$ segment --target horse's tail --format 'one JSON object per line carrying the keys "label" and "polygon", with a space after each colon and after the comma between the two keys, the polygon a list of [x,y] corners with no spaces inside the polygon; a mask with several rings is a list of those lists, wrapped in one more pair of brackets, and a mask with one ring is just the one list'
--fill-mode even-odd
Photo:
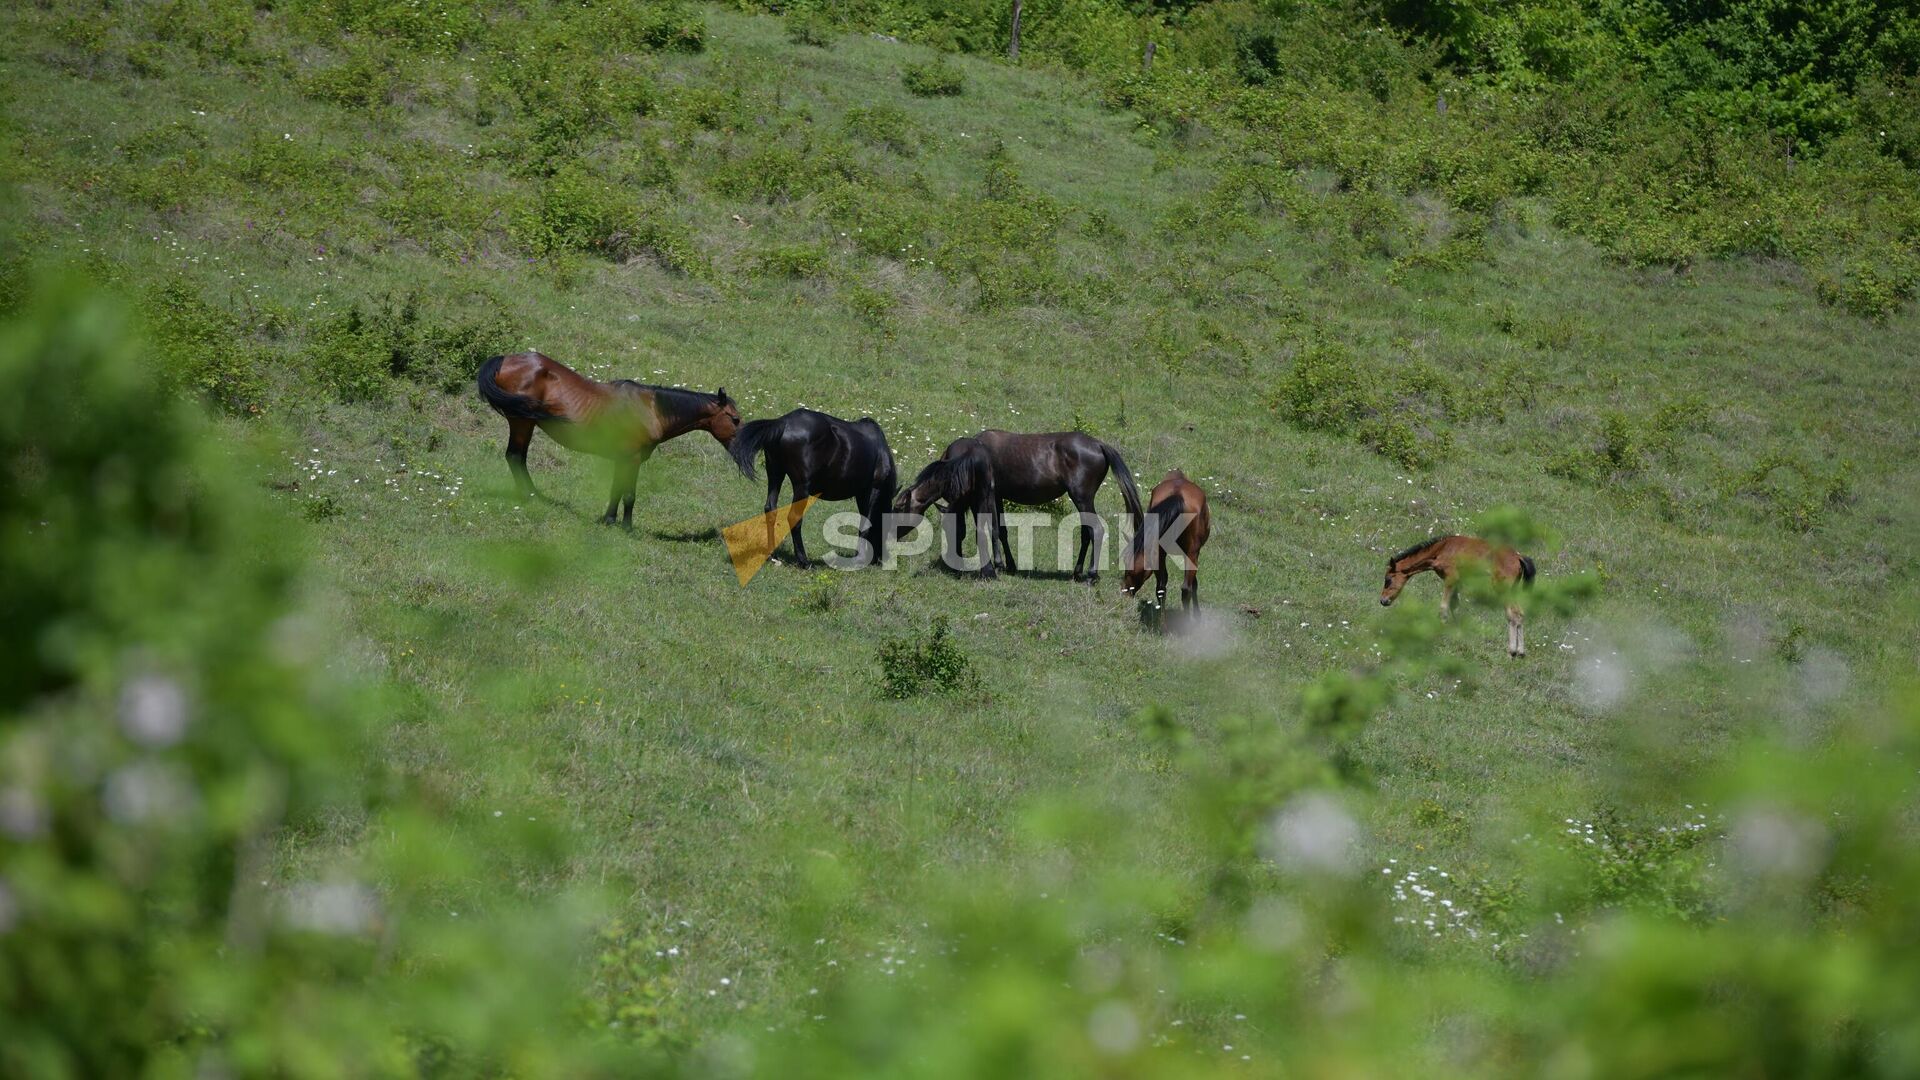
{"label": "horse's tail", "polygon": [[511,393],[501,388],[497,381],[497,376],[506,356],[498,355],[485,361],[476,372],[476,383],[481,399],[503,416],[512,419],[542,420],[550,418],[553,414],[534,398],[526,395]]}
{"label": "horse's tail", "polygon": [[1531,587],[1538,571],[1534,560],[1527,556],[1520,554],[1519,559],[1523,587]]}
{"label": "horse's tail", "polygon": [[1117,450],[1103,441],[1100,445],[1106,461],[1110,468],[1119,479],[1123,498],[1133,523],[1135,533],[1138,535],[1143,527],[1143,513],[1141,501],[1133,475]]}
{"label": "horse's tail", "polygon": [[778,434],[784,418],[751,421],[740,428],[727,448],[741,471],[749,479],[758,479],[753,466],[753,461],[768,440]]}

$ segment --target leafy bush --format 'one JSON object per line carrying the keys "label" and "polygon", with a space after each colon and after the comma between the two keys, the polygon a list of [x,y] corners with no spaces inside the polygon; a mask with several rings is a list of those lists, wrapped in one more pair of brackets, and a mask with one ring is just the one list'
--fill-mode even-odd
{"label": "leafy bush", "polygon": [[204,301],[192,284],[181,278],[173,278],[145,292],[139,306],[153,339],[155,366],[169,389],[202,397],[240,416],[260,413],[266,401],[266,387],[256,351],[246,339],[244,330],[232,315]]}
{"label": "leafy bush", "polygon": [[1920,283],[1920,255],[1904,247],[1884,246],[1876,255],[1855,257],[1844,262],[1837,276],[1823,275],[1816,280],[1817,292],[1822,301],[1876,322],[1885,322],[1913,298]]}
{"label": "leafy bush", "polygon": [[847,110],[843,123],[850,134],[868,143],[909,157],[918,149],[918,130],[911,118],[905,111],[893,106],[883,104],[872,106],[856,106]]}
{"label": "leafy bush", "polygon": [[964,88],[964,74],[959,68],[938,56],[925,61],[909,63],[901,69],[902,83],[910,93],[923,97],[956,96],[962,93]]}
{"label": "leafy bush", "polygon": [[844,602],[844,593],[839,573],[824,569],[810,575],[805,585],[791,598],[790,603],[795,610],[814,614],[826,614]]}
{"label": "leafy bush", "polygon": [[312,70],[300,80],[302,92],[315,99],[359,110],[369,110],[389,105],[401,86],[396,70],[398,59],[390,52],[370,45],[349,44],[338,62]]}
{"label": "leafy bush", "polygon": [[[671,1009],[674,981],[637,952],[645,942],[616,933],[584,999],[579,991],[574,911],[528,907],[496,889],[457,919],[446,908],[466,882],[559,872],[558,835],[494,831],[480,849],[440,818],[442,802],[370,756],[366,720],[391,715],[397,697],[343,684],[298,607],[300,547],[251,481],[247,449],[218,442],[199,410],[169,397],[123,309],[80,285],[37,282],[27,307],[0,323],[0,376],[39,387],[0,402],[0,579],[0,897],[0,1071],[11,1076],[187,1075],[200,1069],[316,1080],[335,1076],[650,1073],[648,1025]],[[352,855],[282,862],[284,835],[315,835],[342,827],[366,834]],[[627,1044],[586,1037],[578,1019],[633,1019]],[[472,987],[502,969],[516,972],[507,993],[475,996]],[[314,498],[306,512],[324,515],[329,499]]]}
{"label": "leafy bush", "polygon": [[201,55],[222,60],[235,60],[242,56],[251,39],[254,21],[254,6],[251,0],[165,0],[151,9],[151,31],[158,40],[181,44]]}
{"label": "leafy bush", "polygon": [[907,636],[888,640],[880,646],[877,656],[880,667],[880,691],[885,698],[903,699],[929,693],[956,694],[976,688],[979,680],[968,657],[951,637],[947,620],[943,616],[929,628]]}
{"label": "leafy bush", "polygon": [[509,226],[510,235],[522,248],[540,256],[574,251],[595,253],[622,260],[642,254],[651,255],[670,268],[693,277],[707,277],[712,267],[688,230],[669,218],[660,203],[642,203],[629,197],[622,189],[581,166],[568,164],[542,184],[536,196],[521,207]]}
{"label": "leafy bush", "polygon": [[758,267],[761,272],[776,276],[794,278],[816,277],[825,273],[829,265],[829,258],[825,248],[817,244],[787,244],[770,249],[759,256]]}
{"label": "leafy bush", "polygon": [[[1389,398],[1385,388],[1394,385],[1395,377],[1372,365],[1366,364],[1346,348],[1318,341],[1305,347],[1294,359],[1271,399],[1272,407],[1293,426],[1302,430],[1345,435],[1409,469],[1430,469],[1452,451],[1453,437],[1447,429],[1417,427],[1412,409]],[[1418,383],[1407,383],[1405,389],[1412,400],[1421,401]]]}
{"label": "leafy bush", "polygon": [[1771,451],[1763,455],[1748,469],[1730,479],[1725,486],[1731,495],[1752,501],[1777,522],[1799,532],[1810,532],[1820,527],[1833,510],[1850,502],[1853,497],[1852,462],[1842,461],[1828,467],[1820,467],[1789,451]]}
{"label": "leafy bush", "polygon": [[793,44],[823,48],[831,46],[838,36],[837,29],[824,13],[810,10],[792,12],[786,18],[787,39]]}

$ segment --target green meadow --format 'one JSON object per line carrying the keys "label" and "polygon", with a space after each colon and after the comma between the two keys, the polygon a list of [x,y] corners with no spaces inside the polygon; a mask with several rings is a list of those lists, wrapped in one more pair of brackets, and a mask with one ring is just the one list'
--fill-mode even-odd
{"label": "green meadow", "polygon": [[[1469,192],[1513,146],[1514,90],[1439,79],[1432,49],[1399,45],[1371,90],[1335,85],[1370,54],[1342,53],[1256,112],[1141,76],[1109,79],[1064,30],[1072,5],[1037,5],[1024,64],[871,8],[769,13],[682,5],[45,2],[4,12],[4,306],[27,321],[63,271],[130,311],[129,369],[208,419],[184,420],[255,525],[196,574],[284,560],[276,620],[246,615],[251,650],[295,633],[301,684],[332,705],[290,725],[346,724],[332,786],[202,867],[212,973],[236,971],[233,903],[352,880],[381,914],[265,949],[287,982],[264,1020],[233,991],[165,1007],[120,1050],[95,1052],[26,959],[0,970],[18,1076],[216,1070],[293,1075],[773,1074],[1292,1073],[1900,1075],[1920,1066],[1911,1012],[1912,781],[1920,367],[1910,166],[1806,149],[1788,186],[1617,223],[1593,206],[1633,206],[1571,156]],[[641,472],[634,531],[598,525],[610,467],[535,436],[532,501],[513,496],[501,421],[472,392],[481,359],[534,348],[589,375],[730,392],[750,420],[805,407],[883,425],[903,479],[976,430],[1088,431],[1120,448],[1144,492],[1175,467],[1208,490],[1214,520],[1193,621],[1122,596],[1111,552],[1097,588],[1069,582],[1050,527],[1035,535],[1036,568],[983,583],[912,555],[885,569],[799,571],[785,551],[742,588],[718,530],[760,512],[764,494],[704,432],[664,444]],[[1523,659],[1506,657],[1500,603],[1476,594],[1442,627],[1437,580],[1418,577],[1392,610],[1376,604],[1387,555],[1436,533],[1480,531],[1515,539],[1539,564]],[[370,1005],[309,1046],[297,1034],[303,982]],[[1771,196],[1775,239],[1745,248],[1699,222]],[[149,1002],[162,960],[96,978],[96,993]],[[1740,875],[1751,835],[1816,867]],[[142,543],[141,511],[118,502],[74,519]],[[30,434],[6,456],[23,492],[49,474]],[[938,668],[921,694],[882,693],[896,664]],[[118,660],[85,667],[111,729]],[[9,393],[65,368],[51,345]],[[33,756],[20,749],[0,777],[31,791]],[[822,503],[804,525],[814,553],[827,549]],[[1847,259],[1900,252],[1881,277]]]}

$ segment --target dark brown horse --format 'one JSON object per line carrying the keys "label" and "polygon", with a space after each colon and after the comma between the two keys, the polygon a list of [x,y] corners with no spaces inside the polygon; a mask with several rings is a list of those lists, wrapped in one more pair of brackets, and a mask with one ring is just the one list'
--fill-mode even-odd
{"label": "dark brown horse", "polygon": [[1136,530],[1122,582],[1123,594],[1132,597],[1147,579],[1151,559],[1156,580],[1156,604],[1165,607],[1168,578],[1168,554],[1178,554],[1185,570],[1181,593],[1182,610],[1198,607],[1197,559],[1210,534],[1210,517],[1205,492],[1177,469],[1169,472],[1150,494],[1144,527]]}
{"label": "dark brown horse", "polygon": [[[768,485],[765,507],[769,533],[775,530],[774,512],[783,482],[790,480],[794,504],[809,496],[827,500],[854,499],[860,519],[857,561],[876,564],[884,552],[884,532],[880,522],[893,498],[897,484],[894,460],[882,429],[870,416],[851,422],[812,410],[796,409],[779,418],[752,421],[740,429],[729,449],[742,474],[754,480],[753,459],[764,450]],[[799,567],[810,566],[800,527],[804,507],[789,513],[791,541]]]}
{"label": "dark brown horse", "polygon": [[[1441,612],[1443,618],[1450,617],[1453,598],[1462,572],[1471,565],[1486,567],[1497,586],[1511,588],[1516,581],[1529,587],[1537,575],[1534,561],[1509,546],[1493,544],[1480,538],[1461,535],[1446,535],[1433,538],[1399,552],[1390,558],[1384,585],[1379,601],[1384,606],[1391,605],[1411,576],[1430,570],[1443,581]],[[1511,657],[1525,656],[1523,617],[1520,608],[1509,603],[1506,609],[1509,627],[1508,651]]]}
{"label": "dark brown horse", "polygon": [[506,457],[522,496],[536,494],[526,467],[527,450],[536,427],[569,449],[611,459],[614,464],[609,504],[602,520],[611,525],[624,501],[623,524],[631,529],[638,470],[658,444],[694,430],[706,430],[728,447],[741,423],[740,411],[722,388],[713,394],[622,380],[603,382],[586,377],[537,351],[492,357],[481,366],[476,376],[480,397],[510,423]]}
{"label": "dark brown horse", "polygon": [[[1074,580],[1081,580],[1083,565],[1088,583],[1097,583],[1100,551],[1104,544],[1105,527],[1094,512],[1094,495],[1110,471],[1119,478],[1122,496],[1137,534],[1142,525],[1142,510],[1133,476],[1116,448],[1079,431],[1041,434],[1025,434],[989,429],[972,436],[986,451],[992,463],[997,499],[1038,506],[1068,495],[1080,516],[1080,542],[1073,573]],[[1007,548],[1004,525],[997,522],[1000,546]],[[1017,570],[1008,551],[1008,570]]]}
{"label": "dark brown horse", "polygon": [[1014,565],[1000,521],[1001,507],[995,488],[992,463],[985,447],[978,440],[963,437],[949,445],[940,458],[926,466],[892,504],[897,534],[910,530],[932,504],[943,503],[943,530],[948,536],[948,565],[958,569],[968,513],[974,517],[981,563],[978,573],[983,579],[996,577],[997,555],[1004,550],[1009,570]]}

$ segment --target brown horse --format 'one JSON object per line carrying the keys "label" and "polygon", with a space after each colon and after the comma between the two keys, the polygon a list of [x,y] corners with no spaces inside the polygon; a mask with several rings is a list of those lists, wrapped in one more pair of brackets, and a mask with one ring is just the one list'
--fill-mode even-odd
{"label": "brown horse", "polygon": [[[1517,581],[1529,587],[1537,575],[1534,561],[1509,546],[1493,544],[1479,538],[1461,535],[1447,535],[1433,538],[1399,552],[1390,558],[1384,585],[1379,601],[1382,606],[1391,606],[1411,576],[1430,570],[1442,579],[1443,585],[1441,612],[1443,619],[1450,616],[1453,598],[1463,569],[1474,564],[1486,566],[1497,586],[1510,587]],[[1509,627],[1508,652],[1511,657],[1525,656],[1523,617],[1518,606],[1510,604],[1506,608]]]}
{"label": "brown horse", "polygon": [[1197,559],[1210,534],[1210,517],[1205,492],[1177,469],[1168,472],[1163,480],[1151,490],[1144,524],[1134,535],[1128,566],[1122,577],[1123,595],[1134,596],[1149,574],[1149,554],[1158,554],[1155,568],[1157,606],[1165,607],[1168,576],[1167,559],[1170,552],[1178,554],[1185,571],[1181,593],[1182,609],[1198,608]]}
{"label": "brown horse", "polygon": [[476,372],[480,397],[510,423],[506,457],[522,497],[536,494],[526,467],[527,450],[536,427],[569,449],[610,459],[614,463],[610,500],[602,521],[612,525],[624,501],[623,524],[631,530],[638,470],[658,444],[694,430],[706,430],[727,447],[741,424],[741,413],[722,387],[714,394],[620,380],[605,382],[591,379],[536,351],[492,357]]}

